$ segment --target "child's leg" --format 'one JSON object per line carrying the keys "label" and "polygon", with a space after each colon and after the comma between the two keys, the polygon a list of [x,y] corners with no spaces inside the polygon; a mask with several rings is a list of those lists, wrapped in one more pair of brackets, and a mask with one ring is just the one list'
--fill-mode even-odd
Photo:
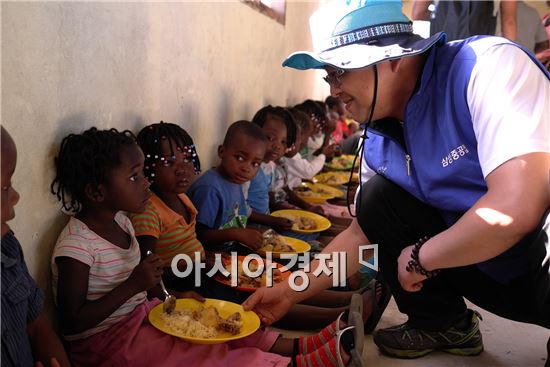
{"label": "child's leg", "polygon": [[334,238],[334,236],[330,236],[326,235],[322,234],[324,235],[320,235],[316,240],[320,242],[323,246],[327,246]]}
{"label": "child's leg", "polygon": [[[334,307],[339,310],[340,310],[343,305],[347,310],[353,296],[357,292],[347,291],[335,291],[327,290],[320,293],[301,302],[300,304],[321,307]],[[360,293],[363,307],[362,308],[361,316],[366,323],[370,318],[376,306],[380,301],[384,291],[382,283],[374,282],[374,286],[366,289]]]}
{"label": "child's leg", "polygon": [[299,303],[315,306],[332,308],[337,307],[343,307],[348,306],[350,302],[352,297],[355,292],[349,291],[342,291],[324,290],[313,296]]}
{"label": "child's leg", "polygon": [[337,319],[314,335],[302,336],[292,339],[282,337],[277,340],[270,351],[271,352],[287,356],[294,356],[300,354],[308,354],[323,346],[335,337],[339,331],[344,329],[348,326],[347,324],[348,312],[344,312],[339,315]]}
{"label": "child's leg", "polygon": [[340,313],[346,310],[346,307],[330,308],[325,308],[301,304],[297,304],[292,306],[288,313],[282,318],[276,322],[274,326],[285,329],[292,330],[297,330],[320,329],[328,325],[336,319]]}
{"label": "child's leg", "polygon": [[341,217],[329,215],[328,219],[335,225],[346,228],[351,224],[352,220],[351,218],[345,217]]}
{"label": "child's leg", "polygon": [[322,235],[329,236],[335,236],[339,234],[348,228],[349,224],[339,224],[334,221],[333,222],[332,215],[329,219],[331,223],[331,227],[325,231],[321,232]]}
{"label": "child's leg", "polygon": [[294,366],[314,367],[321,366],[348,366],[352,358],[361,365],[360,360],[363,348],[363,330],[362,325],[363,321],[357,312],[352,312],[350,318],[350,322],[342,320],[350,314],[343,315],[330,325],[322,330],[316,335],[301,337],[294,339],[279,338],[270,351],[270,352],[284,355],[289,355],[293,357]]}

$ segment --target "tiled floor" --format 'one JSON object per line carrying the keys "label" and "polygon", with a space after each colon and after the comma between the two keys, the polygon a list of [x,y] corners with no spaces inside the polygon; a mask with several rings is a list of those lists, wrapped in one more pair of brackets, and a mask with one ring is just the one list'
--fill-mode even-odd
{"label": "tiled floor", "polygon": [[[481,328],[484,341],[485,351],[477,357],[461,357],[439,352],[435,352],[423,358],[412,360],[401,360],[382,356],[374,344],[370,335],[365,337],[365,347],[363,355],[366,367],[462,367],[466,366],[479,367],[507,366],[530,367],[543,367],[546,360],[546,342],[550,336],[550,331],[537,326],[510,321],[499,317],[470,304],[470,307],[479,311],[482,315]],[[406,321],[406,317],[400,313],[392,299],[378,326],[383,328]],[[296,332],[282,331],[287,336],[301,335]]]}

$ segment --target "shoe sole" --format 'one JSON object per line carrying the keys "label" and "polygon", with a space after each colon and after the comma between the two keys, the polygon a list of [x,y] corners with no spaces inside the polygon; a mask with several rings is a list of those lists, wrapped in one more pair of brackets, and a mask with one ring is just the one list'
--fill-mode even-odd
{"label": "shoe sole", "polygon": [[384,353],[390,356],[399,358],[404,359],[413,359],[422,357],[436,350],[446,352],[454,355],[465,356],[476,356],[480,354],[484,349],[483,345],[467,348],[461,348],[459,347],[443,349],[408,350],[396,349],[390,348],[382,345],[378,345],[379,349]]}

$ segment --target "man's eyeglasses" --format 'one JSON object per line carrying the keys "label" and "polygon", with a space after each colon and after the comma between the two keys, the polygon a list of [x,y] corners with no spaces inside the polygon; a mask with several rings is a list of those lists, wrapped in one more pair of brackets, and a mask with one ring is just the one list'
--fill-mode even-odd
{"label": "man's eyeglasses", "polygon": [[341,69],[337,69],[337,70],[328,74],[324,77],[322,78],[332,87],[338,88],[341,86],[342,82],[341,78],[345,72],[345,70]]}

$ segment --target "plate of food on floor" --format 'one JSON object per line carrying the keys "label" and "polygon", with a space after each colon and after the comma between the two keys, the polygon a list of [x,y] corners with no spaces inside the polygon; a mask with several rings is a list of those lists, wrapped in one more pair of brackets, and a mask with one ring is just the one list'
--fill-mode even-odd
{"label": "plate of food on floor", "polygon": [[329,162],[325,163],[325,168],[329,170],[346,171],[352,170],[355,157],[354,155],[340,155],[342,156],[335,157]]}
{"label": "plate of food on floor", "polygon": [[[350,172],[334,171],[330,171],[328,172],[320,173],[314,177],[312,181],[315,183],[318,183],[336,187],[339,186],[344,185],[348,183],[350,179]],[[351,183],[358,183],[358,173],[352,173]]]}
{"label": "plate of food on floor", "polygon": [[271,229],[269,229],[263,233],[263,246],[256,251],[259,255],[266,256],[269,252],[273,258],[279,258],[283,255],[297,255],[308,251],[312,248],[308,243],[299,239],[281,235]]}
{"label": "plate of food on floor", "polygon": [[[244,265],[247,256],[237,256],[237,286],[233,286],[231,276],[225,276],[219,272],[214,275],[213,279],[227,286],[232,287],[238,290],[246,292],[253,292],[257,289],[267,284],[266,259],[261,259],[263,267],[263,271],[257,276],[250,276],[256,274],[250,274],[256,272],[260,266],[256,258],[251,258],[248,264],[249,265]],[[272,265],[275,267],[272,271],[272,285],[277,284],[289,278],[291,272],[287,270],[284,266],[276,262],[272,261]],[[232,260],[236,257],[227,257],[222,259],[225,268],[230,274],[232,270]]]}
{"label": "plate of food on floor", "polygon": [[271,215],[286,218],[292,221],[293,223],[292,231],[298,233],[314,233],[321,232],[331,227],[331,222],[326,218],[320,215],[310,212],[302,210],[288,209],[284,210],[279,210],[271,213]]}
{"label": "plate of food on floor", "polygon": [[153,326],[164,333],[178,337],[188,342],[196,344],[215,344],[243,338],[252,334],[260,327],[259,317],[253,311],[246,311],[238,304],[221,300],[206,298],[204,302],[189,298],[177,299],[175,309],[169,313],[164,312],[162,303],[154,307],[149,313],[149,321]]}
{"label": "plate of food on floor", "polygon": [[302,199],[307,202],[313,204],[320,204],[324,203],[328,200],[334,198],[331,194],[320,192],[312,190],[309,186],[303,183],[301,185],[293,189],[294,193]]}
{"label": "plate of food on floor", "polygon": [[321,195],[332,196],[331,198],[336,198],[343,197],[345,193],[341,190],[332,186],[319,183],[315,183],[305,182],[301,185],[305,186],[311,190],[312,191],[321,194]]}

